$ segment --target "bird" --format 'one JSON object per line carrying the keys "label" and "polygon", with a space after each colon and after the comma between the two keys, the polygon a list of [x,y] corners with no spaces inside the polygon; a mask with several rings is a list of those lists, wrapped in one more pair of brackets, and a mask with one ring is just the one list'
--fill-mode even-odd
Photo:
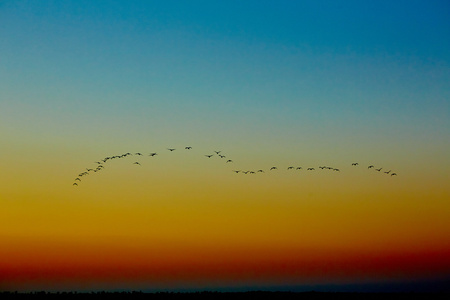
{"label": "bird", "polygon": [[287,168],[287,170],[294,169],[294,168],[295,167],[291,166]]}
{"label": "bird", "polygon": [[276,170],[277,168],[278,167],[274,167],[270,168],[270,170]]}
{"label": "bird", "polygon": [[383,173],[388,174],[392,171],[390,170]]}
{"label": "bird", "polygon": [[381,168],[377,169],[374,170],[378,171],[381,171],[383,169]]}
{"label": "bird", "polygon": [[369,168],[367,169],[374,168],[374,167],[375,166],[371,165],[367,167]]}
{"label": "bird", "polygon": [[100,162],[94,162],[100,165],[103,163]]}
{"label": "bird", "polygon": [[334,169],[332,170],[334,171],[340,171],[340,170],[336,168]]}
{"label": "bird", "polygon": [[192,149],[192,147],[188,146],[186,146],[185,149],[188,150]]}
{"label": "bird", "polygon": [[315,168],[307,168],[307,170],[315,170]]}
{"label": "bird", "polygon": [[157,155],[157,153],[150,153],[149,156],[153,156]]}
{"label": "bird", "polygon": [[205,155],[206,157],[210,158],[214,155]]}
{"label": "bird", "polygon": [[253,171],[248,172],[251,174],[255,174],[255,172]]}
{"label": "bird", "polygon": [[142,165],[138,162],[134,162],[133,164]]}
{"label": "bird", "polygon": [[221,153],[221,151],[213,151],[217,154]]}
{"label": "bird", "polygon": [[256,172],[264,173],[264,171],[260,169],[261,170],[259,170]]}
{"label": "bird", "polygon": [[77,180],[80,181],[82,180],[80,178],[76,178],[75,181]]}
{"label": "bird", "polygon": [[78,184],[77,183],[73,183],[73,186],[78,186]]}
{"label": "bird", "polygon": [[232,162],[232,160],[227,160],[226,163]]}
{"label": "bird", "polygon": [[221,155],[219,154],[220,159],[221,158],[225,158],[226,156],[225,155]]}
{"label": "bird", "polygon": [[236,174],[240,172],[240,170],[234,170],[232,171],[236,173]]}
{"label": "bird", "polygon": [[168,148],[167,150],[171,151],[171,152],[177,149],[172,148]]}
{"label": "bird", "polygon": [[392,173],[391,176],[397,176],[397,174],[396,173]]}
{"label": "bird", "polygon": [[297,167],[296,170],[301,170],[303,168],[301,167]]}
{"label": "bird", "polygon": [[142,154],[138,152],[139,153],[135,153],[135,155],[143,156],[142,155]]}
{"label": "bird", "polygon": [[352,166],[356,166],[360,164],[358,163],[352,163]]}

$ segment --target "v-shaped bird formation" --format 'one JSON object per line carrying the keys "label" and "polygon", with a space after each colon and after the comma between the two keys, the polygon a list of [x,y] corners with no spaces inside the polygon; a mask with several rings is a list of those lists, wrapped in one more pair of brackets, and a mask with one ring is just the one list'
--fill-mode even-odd
{"label": "v-shaped bird formation", "polygon": [[[118,155],[107,156],[100,160],[94,162],[96,167],[87,168],[79,173],[72,184],[74,186],[78,186],[83,181],[85,176],[103,171],[106,165],[110,164],[113,161],[128,158],[134,158],[131,163],[132,165],[141,166],[142,158],[149,157],[153,159],[161,153],[151,152],[145,155],[140,152],[130,153],[132,152],[128,152]],[[235,169],[231,170],[233,173],[247,175],[260,173],[261,174],[265,174],[273,172],[282,171],[296,172],[304,170],[307,172],[316,171],[316,167],[306,167],[290,165],[282,168],[274,165],[267,170],[262,169],[248,170]],[[202,153],[205,158],[210,159],[214,157],[223,160],[227,165],[234,162],[230,159],[219,150],[216,150],[211,153],[206,154]],[[369,165],[366,169],[370,170],[372,169],[377,172],[383,173],[390,176],[397,176],[397,174],[391,170],[381,172],[384,169],[381,167],[377,168],[373,165]],[[340,168],[322,165],[317,167],[318,169],[332,171],[335,173],[340,173]],[[194,148],[190,146],[185,146],[181,151],[190,151]],[[352,168],[357,167],[360,165],[357,161],[350,164]],[[166,148],[166,152],[173,152],[177,150],[176,148]]]}

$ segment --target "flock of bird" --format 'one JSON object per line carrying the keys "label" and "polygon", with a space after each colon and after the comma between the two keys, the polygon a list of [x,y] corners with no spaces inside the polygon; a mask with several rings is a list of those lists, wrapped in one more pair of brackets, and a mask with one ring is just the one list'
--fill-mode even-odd
{"label": "flock of bird", "polygon": [[[95,162],[97,165],[91,168],[85,168],[85,170],[78,174],[74,181],[72,185],[74,186],[78,186],[85,176],[104,170],[106,164],[114,160],[121,159],[129,157],[137,157],[132,163],[133,165],[142,166],[138,158],[145,156],[154,157],[160,154],[156,152],[149,153],[148,155],[145,155],[140,152],[132,153],[128,152],[123,154],[118,155],[108,156],[100,160]],[[252,170],[233,170],[231,171],[237,174],[245,174],[243,175],[260,173],[273,172],[279,170],[279,167],[273,166],[265,171],[264,169]],[[213,154],[204,154],[205,157],[209,159],[213,157],[218,157],[228,164],[233,162],[233,160],[229,159],[224,155],[223,156],[222,151],[213,151]],[[308,167],[304,169],[300,166],[288,166],[285,170],[298,171],[302,170],[311,171],[316,171],[315,167]],[[319,166],[318,168],[322,170],[327,170],[335,172],[340,172],[339,168],[328,166]],[[380,172],[384,169],[382,168],[377,168],[376,169],[374,165],[370,165],[366,168],[371,169]],[[397,176],[397,173],[390,171],[383,171],[383,173],[392,176]],[[174,148],[167,148],[168,152],[172,152],[178,149]],[[192,146],[186,146],[183,150],[192,150]],[[350,165],[353,167],[359,166],[359,163],[355,162]]]}

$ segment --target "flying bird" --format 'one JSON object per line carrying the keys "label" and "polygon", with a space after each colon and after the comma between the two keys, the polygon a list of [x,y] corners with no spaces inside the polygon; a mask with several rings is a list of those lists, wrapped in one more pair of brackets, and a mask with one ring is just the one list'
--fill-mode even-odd
{"label": "flying bird", "polygon": [[375,166],[371,165],[367,167],[369,168],[367,169],[374,168],[374,167]]}
{"label": "flying bird", "polygon": [[238,173],[241,171],[239,170],[233,170],[233,172]]}
{"label": "flying bird", "polygon": [[307,168],[307,170],[315,170],[315,168]]}
{"label": "flying bird", "polygon": [[149,156],[153,156],[157,155],[157,153],[150,153]]}
{"label": "flying bird", "polygon": [[392,173],[391,176],[397,176],[397,174],[396,173]]}
{"label": "flying bird", "polygon": [[177,149],[172,148],[168,148],[167,150],[171,151],[171,152]]}
{"label": "flying bird", "polygon": [[78,184],[77,183],[73,183],[73,186],[78,186]]}
{"label": "flying bird", "polygon": [[301,170],[303,168],[301,167],[297,167],[296,170]]}
{"label": "flying bird", "polygon": [[392,171],[390,170],[383,173],[388,174]]}
{"label": "flying bird", "polygon": [[232,160],[227,160],[226,163],[232,162]]}
{"label": "flying bird", "polygon": [[294,169],[294,168],[295,167],[291,166],[287,168],[287,170]]}
{"label": "flying bird", "polygon": [[260,172],[264,173],[264,171],[260,169],[261,170],[256,171],[258,172]]}
{"label": "flying bird", "polygon": [[133,164],[142,165],[138,162],[134,162]]}
{"label": "flying bird", "polygon": [[142,154],[138,152],[139,153],[135,153],[135,155],[143,156],[142,155]]}
{"label": "flying bird", "polygon": [[184,148],[188,150],[192,149],[192,147],[188,146]]}
{"label": "flying bird", "polygon": [[82,180],[80,178],[76,178],[75,181],[77,180],[80,181]]}
{"label": "flying bird", "polygon": [[221,151],[213,151],[217,154],[221,153]]}
{"label": "flying bird", "polygon": [[360,164],[358,163],[352,163],[352,166],[356,166]]}
{"label": "flying bird", "polygon": [[270,168],[270,170],[276,170],[277,168],[278,167],[274,167]]}
{"label": "flying bird", "polygon": [[377,169],[374,170],[378,171],[381,171],[383,169],[381,168]]}
{"label": "flying bird", "polygon": [[205,155],[206,157],[210,158],[214,155]]}

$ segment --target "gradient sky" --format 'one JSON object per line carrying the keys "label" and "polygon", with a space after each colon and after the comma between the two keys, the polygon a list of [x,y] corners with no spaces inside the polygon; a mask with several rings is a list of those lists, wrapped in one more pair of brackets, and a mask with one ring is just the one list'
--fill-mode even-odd
{"label": "gradient sky", "polygon": [[[450,276],[450,10],[449,1],[0,1],[0,290],[59,290],[219,288],[295,286],[446,279]],[[84,177],[76,188],[72,184],[79,173],[96,166],[95,160],[128,152],[158,152],[158,157],[130,157],[105,163],[105,170]],[[216,149],[234,161],[228,164],[217,157],[205,158]],[[264,169],[267,173],[251,175],[235,174],[231,170],[251,170]],[[399,174],[393,177],[366,167],[370,165]],[[339,168],[340,172],[317,169],[324,165]],[[300,172],[285,170],[290,165],[304,167]],[[280,170],[268,172],[273,165]]]}

